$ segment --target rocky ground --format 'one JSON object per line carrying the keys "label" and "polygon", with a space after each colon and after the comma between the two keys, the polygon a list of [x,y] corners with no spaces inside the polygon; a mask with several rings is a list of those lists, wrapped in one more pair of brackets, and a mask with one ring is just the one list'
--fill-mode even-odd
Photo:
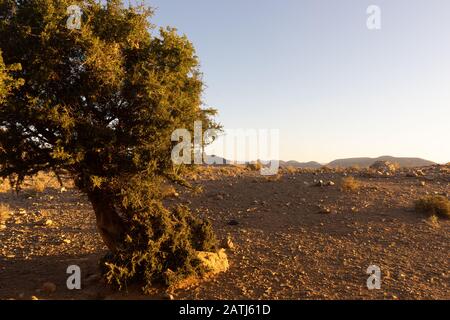
{"label": "rocky ground", "polygon": [[[413,210],[414,200],[426,195],[440,194],[448,197],[450,192],[450,165],[393,171],[380,168],[370,170],[348,169],[323,169],[314,171],[289,169],[274,177],[262,177],[255,171],[233,167],[209,168],[190,177],[193,183],[202,187],[203,192],[178,192],[166,200],[168,206],[180,203],[187,204],[201,216],[210,219],[220,240],[230,238],[228,253],[230,268],[227,272],[171,293],[175,299],[450,299],[449,281],[450,221],[444,219],[434,220]],[[96,232],[93,212],[86,198],[67,184],[63,193],[55,183],[47,184],[44,192],[35,192],[36,187],[32,182],[19,196],[6,191],[0,193],[0,203],[8,206],[9,216],[0,231],[0,299],[157,299],[169,297],[157,288],[152,296],[141,296],[138,288],[130,287],[127,292],[117,293],[108,288],[99,277],[98,260],[107,251]],[[82,290],[71,290],[66,288],[67,268],[70,264],[80,266],[82,273]],[[380,266],[382,281],[380,290],[368,290],[366,269],[372,265]],[[354,191],[343,191],[341,180],[347,176],[353,176],[361,185]]]}

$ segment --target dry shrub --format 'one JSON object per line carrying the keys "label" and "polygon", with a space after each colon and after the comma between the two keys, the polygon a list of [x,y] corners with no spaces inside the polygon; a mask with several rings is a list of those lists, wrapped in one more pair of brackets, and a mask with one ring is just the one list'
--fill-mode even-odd
{"label": "dry shrub", "polygon": [[235,175],[235,171],[237,171],[232,167],[226,166],[228,167],[224,167],[220,168],[220,173],[223,175],[227,176],[231,176]]}
{"label": "dry shrub", "polygon": [[11,186],[9,181],[6,179],[0,179],[0,193],[5,193],[11,190]]}
{"label": "dry shrub", "polygon": [[174,198],[179,196],[177,195],[179,195],[177,191],[174,187],[170,185],[166,185],[161,188],[162,197],[165,198]]}
{"label": "dry shrub", "polygon": [[350,191],[352,192],[357,190],[360,189],[361,185],[361,183],[353,177],[346,177],[342,179],[341,184],[341,188],[345,191]]}
{"label": "dry shrub", "polygon": [[450,201],[446,197],[442,196],[428,196],[415,201],[415,208],[416,212],[423,213],[432,216],[437,216],[443,218],[450,218]]}
{"label": "dry shrub", "polygon": [[296,168],[292,166],[288,166],[284,168],[284,171],[288,174],[295,174],[300,171]]}
{"label": "dry shrub", "polygon": [[266,176],[264,177],[266,182],[276,182],[281,181],[282,177],[282,175],[281,174],[278,174],[274,175]]}
{"label": "dry shrub", "polygon": [[44,192],[47,187],[47,184],[51,178],[46,174],[43,172],[39,172],[31,178],[29,190],[33,193],[40,193]]}
{"label": "dry shrub", "polygon": [[45,181],[38,179],[34,179],[32,183],[32,190],[36,193],[40,193],[44,192],[46,188],[46,184]]}
{"label": "dry shrub", "polygon": [[6,204],[0,203],[0,225],[5,223],[6,221],[9,217],[11,213],[11,211],[10,207]]}
{"label": "dry shrub", "polygon": [[[62,181],[60,182],[57,177],[56,174],[49,172],[42,172],[42,171],[33,176],[30,182],[30,191],[35,194],[44,192],[47,188],[50,188],[59,189],[64,186],[62,184],[63,182]],[[65,179],[67,181],[64,181],[64,185],[70,187],[70,185],[74,183],[71,180],[70,182]]]}
{"label": "dry shrub", "polygon": [[252,162],[247,164],[246,166],[248,170],[254,171],[258,171],[262,169],[263,166],[262,165],[260,161],[255,161],[257,162]]}
{"label": "dry shrub", "polygon": [[439,218],[435,215],[431,215],[426,221],[427,224],[433,228],[439,228],[440,226],[439,222]]}

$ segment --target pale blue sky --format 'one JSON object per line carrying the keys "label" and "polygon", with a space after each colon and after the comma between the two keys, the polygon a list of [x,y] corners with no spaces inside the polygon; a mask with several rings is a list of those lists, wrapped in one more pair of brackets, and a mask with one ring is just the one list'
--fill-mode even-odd
{"label": "pale blue sky", "polygon": [[[393,155],[398,156],[417,156],[440,162],[450,162],[450,1],[446,0],[248,0],[145,0],[147,4],[157,8],[153,22],[159,26],[173,26],[187,35],[196,47],[207,87],[204,96],[205,103],[218,109],[220,113],[218,119],[227,128],[280,128],[281,147],[280,158],[284,160],[315,161],[324,162],[343,157]],[[381,8],[382,30],[372,32],[366,28],[366,8],[373,3]]]}

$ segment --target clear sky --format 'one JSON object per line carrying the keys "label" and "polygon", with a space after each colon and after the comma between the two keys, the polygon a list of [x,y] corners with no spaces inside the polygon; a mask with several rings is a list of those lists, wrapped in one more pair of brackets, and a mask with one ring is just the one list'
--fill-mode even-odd
{"label": "clear sky", "polygon": [[[450,161],[450,1],[446,0],[226,0],[146,0],[145,3],[157,8],[153,22],[159,26],[173,26],[189,37],[196,47],[207,87],[204,96],[205,103],[220,110],[218,120],[227,128],[280,128],[280,158],[284,160],[317,161],[324,163],[337,158],[384,155],[421,157],[441,163]],[[381,7],[381,30],[369,30],[366,25],[368,6],[373,4]]]}

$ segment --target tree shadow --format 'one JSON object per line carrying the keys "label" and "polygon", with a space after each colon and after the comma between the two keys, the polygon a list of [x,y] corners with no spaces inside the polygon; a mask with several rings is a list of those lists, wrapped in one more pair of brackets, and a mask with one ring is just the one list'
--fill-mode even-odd
{"label": "tree shadow", "polygon": [[[100,252],[91,254],[71,256],[64,255],[48,256],[36,256],[29,259],[10,259],[0,256],[0,299],[30,299],[34,296],[39,299],[64,300],[102,300],[106,299],[117,300],[137,299],[142,300],[164,299],[163,290],[155,288],[154,293],[146,296],[142,294],[139,287],[135,285],[131,285],[123,291],[119,292],[105,283],[100,274],[98,261],[106,252]],[[67,268],[72,265],[76,265],[80,267],[81,271],[81,290],[69,290],[67,287],[67,280],[72,274],[67,272]],[[41,288],[45,282],[50,282],[56,285],[56,291],[52,293],[46,292]]]}

